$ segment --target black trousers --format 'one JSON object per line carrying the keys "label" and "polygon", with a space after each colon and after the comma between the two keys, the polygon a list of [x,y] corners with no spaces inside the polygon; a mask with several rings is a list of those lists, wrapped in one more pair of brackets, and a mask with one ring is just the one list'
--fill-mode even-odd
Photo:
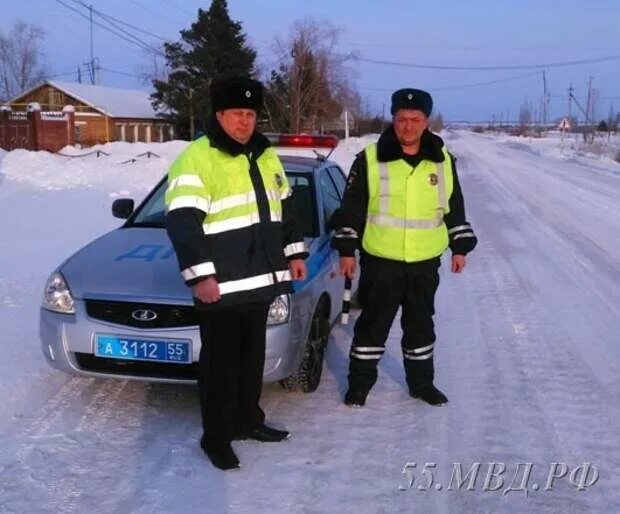
{"label": "black trousers", "polygon": [[407,382],[410,391],[432,384],[434,377],[433,351],[435,339],[433,318],[434,312],[434,299],[439,283],[440,258],[414,263],[407,263],[389,260],[363,254],[361,260],[361,268],[358,297],[362,310],[354,328],[354,336],[351,347],[349,373],[349,387],[362,392],[368,392],[377,381],[377,365],[385,350],[385,344],[398,308],[402,307],[401,320],[402,336],[401,345]]}
{"label": "black trousers", "polygon": [[210,443],[226,442],[264,422],[265,415],[259,405],[262,388],[265,354],[266,325],[269,303],[262,303],[230,307],[208,311],[200,311],[200,329],[202,346],[200,354],[198,384],[204,435]]}

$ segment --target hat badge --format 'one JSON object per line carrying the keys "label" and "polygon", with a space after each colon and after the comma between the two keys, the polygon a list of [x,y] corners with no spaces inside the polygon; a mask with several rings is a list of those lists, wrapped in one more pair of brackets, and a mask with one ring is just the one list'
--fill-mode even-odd
{"label": "hat badge", "polygon": [[245,93],[246,98],[250,98],[251,96],[251,92],[248,90],[246,90]]}
{"label": "hat badge", "polygon": [[407,96],[408,100],[412,100],[413,98],[413,94],[411,93],[410,92]]}

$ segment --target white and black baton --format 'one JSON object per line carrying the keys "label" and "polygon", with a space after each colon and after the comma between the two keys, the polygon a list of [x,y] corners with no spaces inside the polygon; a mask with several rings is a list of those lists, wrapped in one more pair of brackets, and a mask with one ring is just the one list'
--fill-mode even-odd
{"label": "white and black baton", "polygon": [[344,325],[348,324],[351,299],[352,282],[351,278],[345,276],[344,291],[343,297],[342,308],[341,323]]}

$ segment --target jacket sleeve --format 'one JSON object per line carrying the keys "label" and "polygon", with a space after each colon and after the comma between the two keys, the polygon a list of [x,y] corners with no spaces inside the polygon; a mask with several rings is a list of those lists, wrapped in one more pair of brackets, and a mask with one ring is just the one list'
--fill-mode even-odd
{"label": "jacket sleeve", "polygon": [[172,165],[168,173],[168,188],[165,196],[166,208],[166,229],[176,254],[182,276],[188,287],[217,273],[214,264],[210,257],[203,230],[203,221],[209,210],[210,198],[198,168],[195,164],[190,145],[177,159]]}
{"label": "jacket sleeve", "polygon": [[367,167],[365,153],[361,152],[356,157],[349,173],[341,207],[334,212],[330,220],[329,227],[335,231],[331,243],[332,247],[338,251],[341,257],[354,256],[355,250],[360,247],[366,222],[367,210],[369,193],[368,192]]}
{"label": "jacket sleeve", "polygon": [[444,216],[444,221],[448,230],[450,248],[453,254],[458,255],[465,255],[473,250],[478,242],[470,223],[466,220],[464,202],[462,192],[458,178],[456,164],[456,159],[450,154],[452,160],[453,178],[453,190],[449,202],[450,212]]}
{"label": "jacket sleeve", "polygon": [[283,173],[283,181],[280,187],[280,194],[282,210],[283,248],[284,253],[287,260],[300,259],[305,259],[309,256],[305,243],[301,225],[298,220],[297,211],[293,195],[293,191],[288,182],[285,175]]}

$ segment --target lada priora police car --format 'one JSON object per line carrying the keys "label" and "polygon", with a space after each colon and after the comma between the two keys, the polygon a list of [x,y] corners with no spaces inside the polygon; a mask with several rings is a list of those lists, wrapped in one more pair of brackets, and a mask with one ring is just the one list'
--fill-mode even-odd
{"label": "lada priora police car", "polygon": [[[167,382],[190,382],[195,380],[201,343],[190,289],[185,285],[179,272],[175,254],[166,233],[164,195],[167,185],[165,176],[135,210],[133,199],[117,199],[112,206],[113,215],[126,221],[122,226],[98,238],[75,253],[52,273],[46,284],[40,316],[40,336],[43,352],[51,366],[75,375]],[[264,380],[269,382],[278,381],[288,387],[297,387],[306,392],[315,391],[320,381],[324,352],[330,329],[341,310],[344,280],[338,273],[338,255],[330,247],[330,236],[326,221],[340,204],[346,181],[339,165],[319,156],[313,157],[280,156],[293,191],[300,222],[303,226],[309,252],[307,281],[295,283],[295,294],[277,297],[269,309]],[[274,146],[335,146],[338,140],[329,137],[281,136]]]}

